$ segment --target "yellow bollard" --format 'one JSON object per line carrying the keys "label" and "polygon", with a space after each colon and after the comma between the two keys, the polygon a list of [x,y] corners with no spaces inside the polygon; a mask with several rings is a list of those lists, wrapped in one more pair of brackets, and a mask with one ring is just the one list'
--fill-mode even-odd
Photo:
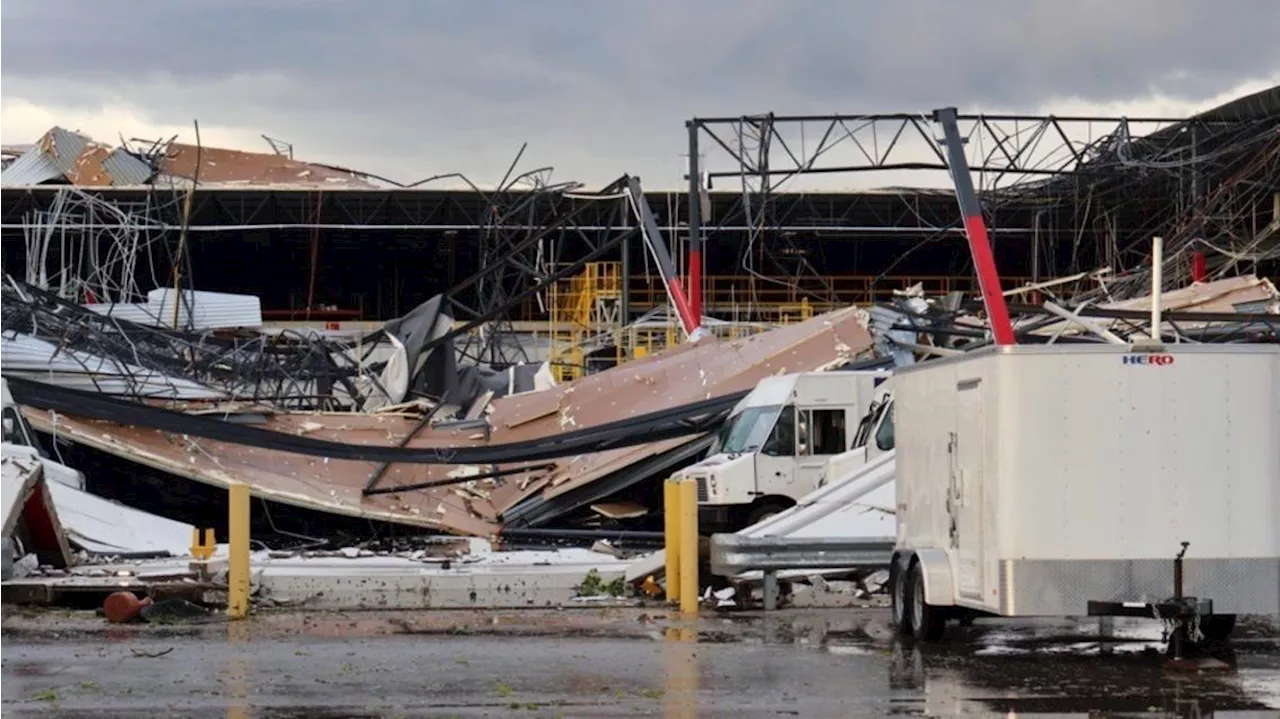
{"label": "yellow bollard", "polygon": [[699,557],[698,508],[696,490],[696,480],[686,480],[679,483],[679,547],[680,603],[681,611],[687,614],[694,614],[698,613],[699,595],[699,584],[698,573]]}
{"label": "yellow bollard", "polygon": [[679,562],[680,552],[680,522],[678,483],[668,478],[664,483],[664,536],[666,583],[666,598],[668,602],[678,601],[680,593],[680,566]]}
{"label": "yellow bollard", "polygon": [[201,538],[201,530],[193,527],[192,534],[192,542],[190,550],[194,558],[201,561],[208,561],[212,556],[216,548],[216,543],[213,528],[207,528],[203,530],[203,541]]}
{"label": "yellow bollard", "polygon": [[228,590],[228,616],[232,619],[241,619],[247,616],[249,609],[250,579],[250,493],[248,484],[236,483],[229,486],[229,533]]}

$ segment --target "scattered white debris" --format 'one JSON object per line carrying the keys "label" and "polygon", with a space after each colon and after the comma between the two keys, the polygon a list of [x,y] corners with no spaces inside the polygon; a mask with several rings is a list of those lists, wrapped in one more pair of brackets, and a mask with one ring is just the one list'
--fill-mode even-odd
{"label": "scattered white debris", "polygon": [[312,421],[305,421],[296,429],[296,434],[301,435],[305,435],[324,428],[326,425]]}
{"label": "scattered white debris", "polygon": [[24,556],[13,564],[12,573],[12,578],[23,578],[34,574],[39,568],[39,561],[36,554],[32,553]]}

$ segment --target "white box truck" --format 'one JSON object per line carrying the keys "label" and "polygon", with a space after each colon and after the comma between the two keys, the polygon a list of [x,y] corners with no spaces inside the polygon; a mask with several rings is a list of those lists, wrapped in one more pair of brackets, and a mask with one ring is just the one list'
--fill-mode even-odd
{"label": "white box truck", "polygon": [[891,375],[887,370],[840,370],[775,376],[763,379],[732,411],[705,460],[679,471],[675,477],[696,479],[701,523],[735,529],[753,524],[795,505],[797,499],[818,488],[831,458],[848,451],[862,417],[866,414],[876,392],[876,386]]}
{"label": "white box truck", "polygon": [[1227,637],[1237,614],[1280,614],[1280,347],[1267,345],[1178,345],[1144,348],[1117,345],[1000,347],[898,370],[894,378],[897,538],[890,578],[896,630],[927,640],[940,638],[947,619],[980,616],[1146,616],[1169,620],[1192,639]]}

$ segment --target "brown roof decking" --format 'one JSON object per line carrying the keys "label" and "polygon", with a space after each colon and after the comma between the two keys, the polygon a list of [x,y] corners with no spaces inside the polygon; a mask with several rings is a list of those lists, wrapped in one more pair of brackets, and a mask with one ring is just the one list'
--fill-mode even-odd
{"label": "brown roof decking", "polygon": [[[296,160],[284,155],[219,148],[204,147],[199,150],[200,159],[198,180],[200,185],[287,186],[341,189],[372,189],[376,186],[356,173]],[[190,180],[195,177],[197,148],[193,145],[174,143],[169,145],[159,162],[161,173]]]}
{"label": "brown roof decking", "polygon": [[[534,495],[560,496],[690,440],[676,439],[557,460],[554,467],[492,480],[364,497],[361,492],[378,465],[369,462],[332,460],[181,436],[149,429],[59,415],[55,429],[60,436],[181,476],[219,486],[240,480],[251,484],[256,495],[294,505],[462,534],[489,535],[500,530],[503,511]],[[490,407],[491,445],[541,438],[749,389],[766,376],[819,369],[861,355],[873,344],[859,309],[847,308],[754,336],[733,341],[709,338],[626,364],[550,390],[497,399]],[[352,444],[394,446],[415,427],[418,418],[401,414],[300,414],[272,414],[263,428]],[[389,467],[377,486],[384,488],[489,471],[490,467],[396,464]],[[406,444],[409,448],[485,445],[482,430],[425,428]],[[38,429],[54,431],[49,412],[27,409],[27,415]]]}

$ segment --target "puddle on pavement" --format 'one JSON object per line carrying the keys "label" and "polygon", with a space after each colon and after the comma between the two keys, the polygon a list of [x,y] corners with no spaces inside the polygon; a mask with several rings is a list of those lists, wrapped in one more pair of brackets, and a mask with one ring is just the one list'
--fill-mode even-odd
{"label": "puddle on pavement", "polygon": [[[752,691],[752,709],[764,706],[803,717],[805,693],[825,691],[825,701],[847,691],[850,715],[953,716],[971,714],[1179,717],[1280,718],[1280,639],[1249,637],[1229,659],[1230,672],[1186,676],[1166,670],[1158,623],[1121,623],[1100,634],[1097,622],[980,622],[969,628],[955,628],[940,645],[920,645],[892,637],[884,613],[870,619],[849,613],[742,617],[705,616],[693,621],[637,622],[662,644],[657,669],[645,664],[646,650],[631,653],[637,669],[623,680],[594,664],[568,668],[538,688],[540,706],[563,709],[563,716],[599,716],[605,708],[635,715],[684,697],[698,697],[680,716],[733,717],[716,705],[733,700],[736,685]],[[378,657],[376,638],[342,646],[351,658],[333,659],[320,647],[294,651],[302,668],[329,661],[316,670],[325,681],[313,686],[308,676],[260,681],[252,653],[221,668],[218,700],[255,702],[270,698],[285,705],[251,708],[244,716],[290,719],[300,717],[442,716],[417,691],[381,696],[396,708],[384,714],[348,705],[347,689],[327,689],[336,670],[339,687],[361,686],[365,653]],[[103,680],[74,673],[51,678],[66,667],[19,660],[5,662],[5,676],[41,686],[59,683],[63,702],[104,698],[75,688]],[[564,640],[568,657],[596,643],[598,626],[582,626],[582,617],[558,617],[544,625],[544,649]],[[474,644],[479,637],[423,622],[411,634],[458,634],[456,646],[447,636],[433,637],[433,645],[471,647],[471,662],[487,655],[489,643]],[[487,689],[460,698],[457,709],[503,716],[517,713]],[[321,625],[343,639],[351,639],[340,622]],[[732,644],[748,645],[755,664],[747,665],[741,654]],[[452,665],[454,673],[484,674],[484,664],[464,671]],[[667,682],[647,689],[628,685],[656,680]],[[574,705],[604,695],[603,705]],[[321,704],[329,691],[339,692],[330,705]],[[788,675],[779,666],[805,667]],[[384,638],[384,642],[412,641],[416,638]],[[490,618],[487,629],[507,624]],[[527,628],[513,621],[507,631]]]}
{"label": "puddle on pavement", "polygon": [[942,716],[976,711],[1025,715],[1071,714],[1088,715],[1139,714],[1150,717],[1280,717],[1280,672],[1243,663],[1224,673],[1184,674],[1168,671],[1164,656],[1144,653],[1100,655],[1031,654],[983,656],[952,646],[922,648],[895,642],[890,671],[891,687],[917,690],[921,695],[910,703],[921,715]]}
{"label": "puddle on pavement", "polygon": [[1101,631],[1097,622],[982,623],[955,632],[941,645],[921,646],[899,641],[892,642],[890,681],[892,687],[920,692],[904,713],[936,716],[985,711],[989,713],[1178,716],[1277,716],[1280,708],[1280,673],[1274,641],[1246,641],[1242,647],[1221,647],[1212,654],[1226,664],[1219,672],[1178,673],[1167,665],[1160,623],[1130,621]]}
{"label": "puddle on pavement", "polygon": [[942,644],[921,646],[893,638],[885,622],[832,622],[810,616],[701,619],[696,625],[696,643],[713,644],[736,642],[767,645],[791,645],[849,658],[891,654],[888,687],[918,694],[891,700],[888,714],[942,716],[988,712],[1037,716],[1068,714],[1084,716],[1138,714],[1149,717],[1226,717],[1280,719],[1280,638],[1254,636],[1241,640],[1239,652],[1231,645],[1215,649],[1211,655],[1225,664],[1225,671],[1188,674],[1168,669],[1162,626],[1157,622],[1126,620],[1103,625],[1094,620],[1030,622],[981,622],[969,628],[955,628]]}

